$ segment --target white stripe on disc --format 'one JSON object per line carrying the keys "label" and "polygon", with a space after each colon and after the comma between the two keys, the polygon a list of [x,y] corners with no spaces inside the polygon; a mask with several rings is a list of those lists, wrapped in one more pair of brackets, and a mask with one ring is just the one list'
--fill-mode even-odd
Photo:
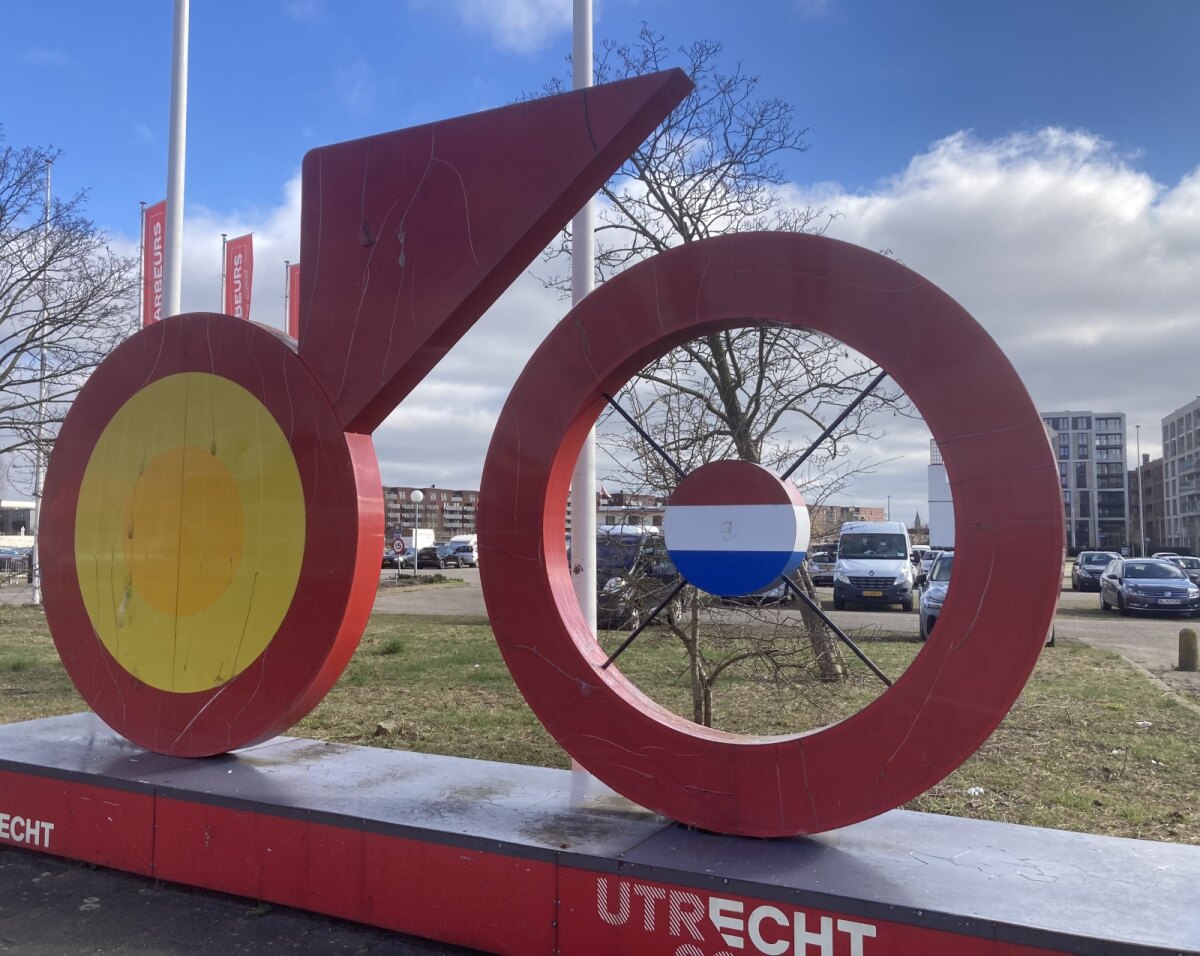
{"label": "white stripe on disc", "polygon": [[663,528],[667,547],[673,551],[772,551],[789,552],[807,549],[810,535],[808,509],[785,504],[772,505],[688,505],[670,506],[666,509]]}

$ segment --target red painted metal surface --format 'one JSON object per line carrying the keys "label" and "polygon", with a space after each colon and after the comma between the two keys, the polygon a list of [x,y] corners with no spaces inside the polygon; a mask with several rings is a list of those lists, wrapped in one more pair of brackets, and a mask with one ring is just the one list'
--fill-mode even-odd
{"label": "red painted metal surface", "polygon": [[[99,368],[68,415],[48,471],[42,530],[43,571],[49,624],[67,669],[83,697],[110,726],[144,747],[178,756],[203,756],[252,744],[287,729],[317,703],[336,680],[361,636],[376,587],[383,518],[380,479],[369,433],[424,376],[635,147],[692,88],[689,79],[675,70],[315,150],[304,163],[299,345],[267,330],[204,314],[174,317],[132,337]],[[263,408],[276,446],[258,440],[253,422],[220,444],[194,438],[198,418],[258,421]],[[244,507],[255,468],[296,475],[290,496],[262,491],[254,508]],[[270,547],[289,559],[302,552],[295,575],[279,574]],[[194,398],[199,389],[218,397],[209,408]],[[250,596],[231,600],[235,584]]]}
{"label": "red painted metal surface", "polygon": [[804,953],[825,956],[911,956],[915,954],[954,954],[958,956],[1054,956],[1057,951],[853,915],[808,905],[752,898],[719,889],[707,889],[627,878],[612,874],[563,868],[559,872],[559,953],[619,953],[623,956],[731,956],[753,953],[768,956],[799,956]]}
{"label": "red painted metal surface", "polygon": [[188,801],[159,798],[157,805],[159,841],[156,851],[156,875],[163,879],[270,901],[442,941],[515,956],[555,952],[556,864],[465,848],[453,844],[422,841]]}
{"label": "red painted metal surface", "polygon": [[303,169],[300,312],[300,354],[329,393],[339,417],[348,431],[369,432],[379,425],[692,87],[682,71],[672,70],[313,150],[305,158]]}
{"label": "red painted metal surface", "polygon": [[[97,371],[84,388],[61,432],[46,480],[42,530],[44,590],[48,621],[64,665],[84,699],[113,729],[146,748],[178,756],[210,755],[279,735],[316,704],[335,681],[354,650],[372,606],[382,545],[382,489],[369,437],[344,434],[323,391],[281,336],[227,316],[194,313],[154,324],[123,344]],[[151,685],[117,660],[112,649],[100,639],[81,590],[88,571],[77,555],[77,509],[82,481],[102,432],[123,406],[169,375],[202,372],[239,386],[261,403],[288,441],[303,495],[299,530],[268,511],[261,558],[265,564],[285,556],[269,552],[275,540],[300,543],[299,573],[292,593],[279,598],[281,623],[260,654],[231,679],[216,680],[209,689],[180,692]],[[241,639],[238,631],[224,626],[209,635],[213,642]],[[164,653],[171,653],[173,635],[169,615],[160,634]],[[232,458],[255,455],[255,448],[219,450]],[[131,436],[126,452],[137,461],[141,436]],[[112,603],[127,599],[120,581],[112,587]],[[179,409],[161,409],[164,423],[180,416]],[[120,512],[127,502],[114,499],[111,506]]]}
{"label": "red painted metal surface", "polygon": [[150,794],[109,788],[10,771],[0,771],[0,844],[13,846],[143,875],[152,875],[154,846],[154,797]]}
{"label": "red painted metal surface", "polygon": [[[1057,471],[1040,418],[1016,374],[995,344],[961,307],[924,278],[884,257],[835,240],[788,234],[742,234],[697,242],[657,256],[613,279],[571,312],[548,337],[523,372],[499,420],[485,466],[479,513],[482,575],[489,615],[503,655],[524,695],[546,727],[576,760],[618,792],[673,819],[718,832],[764,836],[826,831],[891,810],[941,780],[983,742],[1011,707],[1036,661],[1052,618],[1060,577],[1063,533]],[[581,442],[610,395],[651,359],[710,330],[758,324],[786,324],[827,333],[880,363],[920,410],[941,450],[954,496],[958,543],[954,589],[930,641],[894,686],[861,712],[833,726],[793,737],[745,738],[697,726],[648,699],[615,668],[599,669],[606,658],[583,619],[571,588],[562,531],[568,484]]]}

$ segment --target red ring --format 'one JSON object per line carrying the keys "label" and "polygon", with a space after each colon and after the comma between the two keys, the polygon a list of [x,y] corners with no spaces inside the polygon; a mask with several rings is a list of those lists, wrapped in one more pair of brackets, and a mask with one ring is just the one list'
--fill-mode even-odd
{"label": "red ring", "polygon": [[[125,342],[97,369],[76,400],[58,438],[46,477],[42,518],[43,578],[47,619],[61,659],[81,695],[106,723],[125,737],[148,749],[177,756],[206,756],[246,746],[284,732],[321,700],[351,657],[369,616],[377,583],[378,554],[382,549],[383,507],[379,473],[369,437],[344,433],[322,388],[284,340],[264,328],[223,315],[200,313],[173,317],[144,329]],[[78,584],[75,553],[75,509],[87,464],[105,426],[130,397],[156,380],[181,372],[205,372],[224,377],[248,390],[271,412],[292,447],[305,498],[307,518],[303,558],[294,597],[276,633],[258,659],[231,680],[211,690],[183,693],[160,690],[140,682],[118,664],[93,630]]]}
{"label": "red ring", "polygon": [[[691,825],[734,834],[770,836],[827,831],[891,810],[937,783],[974,752],[1008,712],[1037,660],[1052,618],[1060,582],[1063,536],[1058,473],[1039,415],[1006,357],[970,315],[934,285],[894,261],[848,244],[809,235],[739,234],[693,243],[654,257],[608,282],[560,322],[527,365],[502,412],[485,464],[480,505],[481,572],[493,630],[511,672],[532,708],[564,749],[606,784],[644,806]],[[562,531],[568,485],[579,449],[605,400],[646,363],[675,345],[720,328],[780,324],[824,332],[877,361],[923,413],[945,461],[956,510],[956,584],[929,642],[891,689],[848,720],[810,733],[781,737],[747,737],[703,728],[656,705],[616,670],[599,670],[605,657],[584,622],[570,583]]]}

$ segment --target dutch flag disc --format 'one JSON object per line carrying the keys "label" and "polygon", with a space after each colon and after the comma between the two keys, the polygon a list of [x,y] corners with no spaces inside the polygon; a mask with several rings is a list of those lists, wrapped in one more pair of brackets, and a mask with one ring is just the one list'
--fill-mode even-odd
{"label": "dutch flag disc", "polygon": [[748,595],[775,585],[781,576],[795,572],[806,557],[810,535],[810,522],[807,507],[795,487],[758,464],[741,461],[720,461],[701,466],[682,480],[668,500],[663,525],[666,546],[678,570],[690,584],[718,596]]}

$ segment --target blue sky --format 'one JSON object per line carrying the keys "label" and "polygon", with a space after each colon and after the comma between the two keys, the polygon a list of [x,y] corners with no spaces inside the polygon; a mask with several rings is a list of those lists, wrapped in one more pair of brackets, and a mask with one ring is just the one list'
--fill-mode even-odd
{"label": "blue sky", "polygon": [[[1196,368],[1200,259],[1200,5],[1186,0],[1007,0],[1003,2],[799,0],[725,2],[710,0],[595,0],[597,39],[631,40],[644,19],[674,46],[701,38],[724,42],[726,60],[762,77],[761,92],[792,102],[811,148],[789,164],[787,193],[796,203],[820,203],[841,213],[831,233],[873,248],[887,248],[959,299],[1007,350],[1040,407],[1124,411],[1142,425],[1143,449],[1154,451],[1159,419],[1200,392]],[[256,231],[256,302],[281,311],[282,261],[298,258],[296,176],[308,148],[503,104],[565,72],[570,43],[570,0],[363,0],[205,0],[192,4],[184,309],[215,308],[221,232]],[[122,245],[135,248],[139,200],[155,201],[165,194],[172,4],[166,0],[107,4],[62,0],[46,4],[4,4],[7,52],[0,64],[0,118],[9,145],[52,144],[65,152],[54,171],[56,193],[88,187],[90,215]],[[520,282],[376,436],[385,482],[474,486],[498,406],[521,361],[565,308],[531,282]],[[893,492],[893,511],[923,510],[926,435],[894,434],[895,461],[864,481],[850,497],[868,504]],[[498,340],[515,367],[492,373]]]}

